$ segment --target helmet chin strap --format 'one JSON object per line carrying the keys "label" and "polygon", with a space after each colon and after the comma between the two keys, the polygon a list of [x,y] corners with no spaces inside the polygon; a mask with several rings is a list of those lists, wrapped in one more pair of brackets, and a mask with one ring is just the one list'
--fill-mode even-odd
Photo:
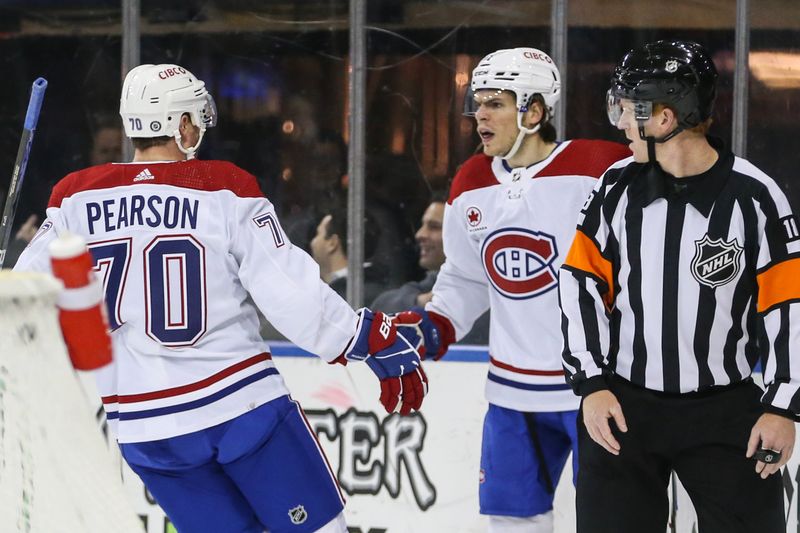
{"label": "helmet chin strap", "polygon": [[524,108],[517,113],[517,124],[519,132],[515,142],[507,154],[500,158],[506,161],[514,156],[520,147],[525,136],[536,133],[541,128],[541,121],[532,128],[526,128],[522,126],[522,115],[528,110]]}
{"label": "helmet chin strap", "polygon": [[646,135],[644,125],[645,121],[639,120],[638,122],[638,131],[641,139],[647,141],[648,157],[648,161],[652,163],[656,162],[655,145],[658,144],[664,143],[685,129],[681,126],[678,126],[671,132],[665,136],[660,138],[654,138],[656,137]]}
{"label": "helmet chin strap", "polygon": [[177,145],[180,151],[186,155],[188,160],[194,159],[196,151],[198,150],[203,138],[205,132],[205,128],[200,128],[199,137],[197,143],[193,146],[186,148],[183,147],[179,128],[175,130],[174,138]]}

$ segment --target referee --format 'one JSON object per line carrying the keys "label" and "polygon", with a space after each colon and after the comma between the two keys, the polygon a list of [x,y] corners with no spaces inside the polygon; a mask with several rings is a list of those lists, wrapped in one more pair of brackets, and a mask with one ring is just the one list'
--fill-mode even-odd
{"label": "referee", "polygon": [[[563,360],[568,382],[582,399],[579,421],[579,470],[577,484],[577,533],[664,533],[668,518],[667,487],[671,470],[677,473],[696,507],[701,533],[785,533],[781,476],[771,476],[789,460],[795,440],[794,422],[800,409],[800,240],[797,221],[785,196],[773,180],[743,158],[735,157],[719,140],[707,136],[716,90],[717,72],[705,48],[693,42],[661,40],[630,51],[615,69],[608,95],[609,119],[628,137],[634,157],[618,162],[605,173],[583,211],[576,236],[562,269],[560,281],[564,343]],[[759,360],[764,370],[765,393],[750,377]]]}

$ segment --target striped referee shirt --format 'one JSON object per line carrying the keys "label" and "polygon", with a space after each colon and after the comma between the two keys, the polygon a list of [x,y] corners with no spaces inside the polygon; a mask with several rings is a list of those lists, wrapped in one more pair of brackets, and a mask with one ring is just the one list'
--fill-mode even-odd
{"label": "striped referee shirt", "polygon": [[678,179],[628,158],[613,165],[597,184],[580,217],[577,233],[560,273],[560,296],[562,308],[563,360],[568,382],[579,396],[607,388],[605,376],[613,373],[643,388],[671,393],[686,393],[739,382],[749,377],[758,361],[762,361],[767,389],[761,401],[769,411],[792,416],[800,411],[800,240],[798,223],[784,194],[769,176],[723,147],[721,141],[708,138],[720,157],[706,173]]}

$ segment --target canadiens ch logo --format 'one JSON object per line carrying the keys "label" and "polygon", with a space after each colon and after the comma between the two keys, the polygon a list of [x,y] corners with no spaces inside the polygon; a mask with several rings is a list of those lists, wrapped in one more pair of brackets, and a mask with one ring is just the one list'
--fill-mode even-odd
{"label": "canadiens ch logo", "polygon": [[304,523],[307,520],[308,516],[306,511],[302,505],[298,505],[298,506],[289,510],[288,513],[292,524],[297,525]]}
{"label": "canadiens ch logo", "polygon": [[740,269],[740,259],[743,250],[735,238],[726,242],[721,239],[713,240],[706,235],[700,240],[695,241],[696,252],[691,264],[691,271],[694,278],[701,284],[714,288],[728,283],[738,276]]}
{"label": "canadiens ch logo", "polygon": [[466,215],[468,223],[470,226],[474,227],[478,226],[481,222],[482,218],[482,214],[479,208],[472,206],[474,207],[469,207],[466,211]]}
{"label": "canadiens ch logo", "polygon": [[512,299],[526,299],[538,296],[558,286],[557,266],[553,263],[558,255],[555,238],[545,233],[519,228],[504,228],[491,233],[483,243],[481,254],[485,270],[492,286],[501,294]]}

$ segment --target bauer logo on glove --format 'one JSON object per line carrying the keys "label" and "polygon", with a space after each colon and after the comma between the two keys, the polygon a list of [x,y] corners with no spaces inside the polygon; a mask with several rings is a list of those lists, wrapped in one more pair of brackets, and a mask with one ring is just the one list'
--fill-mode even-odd
{"label": "bauer logo on glove", "polygon": [[402,415],[410,414],[412,410],[418,410],[428,390],[428,381],[421,364],[417,349],[421,344],[421,339],[412,328],[403,328],[399,330],[392,319],[383,313],[374,313],[365,307],[358,311],[359,320],[355,334],[344,354],[347,361],[364,361],[377,376],[381,384],[380,400],[387,412],[398,412]]}

